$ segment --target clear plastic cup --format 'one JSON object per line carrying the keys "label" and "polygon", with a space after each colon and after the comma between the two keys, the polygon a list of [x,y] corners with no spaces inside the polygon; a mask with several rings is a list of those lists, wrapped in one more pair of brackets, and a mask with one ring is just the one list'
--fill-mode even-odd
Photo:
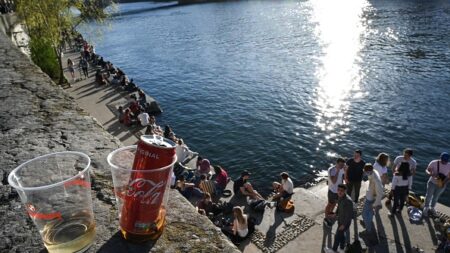
{"label": "clear plastic cup", "polygon": [[89,177],[90,158],[85,154],[78,152],[67,151],[44,155],[25,162],[13,170],[8,177],[9,184],[16,189],[29,215],[38,229],[43,240],[45,246],[50,253],[82,252],[89,248],[95,238],[95,222],[92,207],[90,175]]}
{"label": "clear plastic cup", "polygon": [[161,235],[166,223],[166,214],[172,168],[177,159],[175,155],[173,161],[170,165],[160,168],[145,170],[133,170],[133,164],[137,146],[129,146],[115,150],[108,155],[107,160],[111,168],[118,211],[120,227],[123,236],[126,240],[139,243],[156,239]]}

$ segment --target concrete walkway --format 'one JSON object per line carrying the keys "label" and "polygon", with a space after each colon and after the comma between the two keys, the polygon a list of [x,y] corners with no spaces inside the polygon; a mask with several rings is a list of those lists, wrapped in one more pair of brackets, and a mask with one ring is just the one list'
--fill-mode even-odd
{"label": "concrete walkway", "polygon": [[[263,214],[257,214],[258,222],[255,233],[250,240],[243,242],[239,248],[244,252],[321,252],[324,246],[331,246],[333,238],[335,227],[331,230],[324,227],[322,223],[327,197],[327,186],[323,182],[309,189],[297,188],[293,197],[296,207],[294,214],[288,215],[266,207]],[[97,119],[100,124],[109,132],[120,140],[125,145],[135,144],[142,130],[138,127],[130,128],[119,123],[116,108],[120,105],[125,105],[127,93],[111,86],[100,86],[94,83],[94,70],[90,69],[91,78],[71,83],[71,87],[65,89],[75,99],[80,107]],[[384,207],[374,219],[379,239],[379,244],[369,248],[367,252],[435,252],[438,243],[437,232],[435,228],[436,222],[432,219],[426,219],[420,224],[411,224],[405,209],[400,216],[390,218],[387,214],[388,210]],[[79,53],[67,53],[63,60],[65,65],[69,56],[77,66],[79,59]],[[351,228],[351,237],[363,230],[358,220]],[[450,208],[439,204],[437,210],[450,217]],[[70,74],[66,72],[67,79],[71,80]],[[76,78],[80,78],[80,73],[76,71]],[[361,215],[356,219],[361,221]],[[363,188],[360,195],[364,195]],[[417,247],[424,251],[417,251]]]}
{"label": "concrete walkway", "polygon": [[[136,126],[128,127],[118,122],[118,106],[125,106],[127,103],[127,96],[132,93],[126,92],[115,86],[110,85],[102,86],[95,83],[95,69],[89,66],[89,78],[85,79],[81,79],[81,74],[76,68],[75,73],[75,77],[76,81],[73,81],[67,69],[67,59],[70,58],[77,68],[80,58],[80,54],[77,52],[66,52],[63,58],[63,65],[65,69],[65,76],[72,86],[64,88],[76,101],[81,108],[98,120],[99,123],[110,133],[121,141],[125,145],[131,145],[136,143],[144,128]],[[148,97],[147,101],[151,103],[154,99]]]}

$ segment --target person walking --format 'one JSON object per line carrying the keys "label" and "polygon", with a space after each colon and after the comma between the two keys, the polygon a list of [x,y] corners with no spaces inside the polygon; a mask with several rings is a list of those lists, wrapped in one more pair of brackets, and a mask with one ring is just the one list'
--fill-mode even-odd
{"label": "person walking", "polygon": [[338,226],[336,230],[334,242],[332,248],[325,247],[324,250],[325,253],[337,253],[338,247],[342,250],[344,250],[346,241],[346,235],[350,227],[353,218],[354,212],[354,204],[350,196],[346,194],[347,187],[343,184],[339,184],[337,191],[338,199],[338,203],[337,214],[330,215],[330,218],[337,219]]}
{"label": "person walking", "polygon": [[346,162],[347,168],[346,166],[345,173],[345,179],[347,186],[347,194],[352,197],[352,192],[354,189],[354,197],[353,199],[355,203],[357,203],[359,199],[361,184],[363,176],[363,170],[365,163],[365,161],[361,159],[362,155],[362,151],[358,149],[354,151],[354,153],[353,158],[348,159]]}
{"label": "person walking", "polygon": [[88,78],[89,77],[88,70],[88,64],[87,60],[83,57],[81,57],[79,63],[79,68],[81,68],[83,72],[85,78]]}
{"label": "person walking", "polygon": [[405,163],[402,163],[398,170],[394,175],[392,182],[391,191],[393,191],[393,195],[394,201],[392,208],[388,216],[392,216],[396,213],[401,213],[406,199],[412,186],[412,178],[409,166]]}
{"label": "person walking", "polygon": [[430,177],[427,183],[427,189],[424,207],[423,214],[425,217],[430,212],[435,215],[435,208],[438,200],[440,196],[445,190],[450,177],[450,167],[449,160],[450,156],[447,152],[443,152],[440,156],[440,159],[431,161],[426,170],[426,172]]}
{"label": "person walking", "polygon": [[372,230],[372,222],[374,214],[374,210],[382,209],[381,200],[384,194],[383,186],[379,175],[377,171],[373,168],[372,164],[368,163],[364,167],[364,173],[368,176],[369,185],[366,194],[366,198],[362,212],[363,223],[365,227],[365,231],[361,232],[361,236],[371,236],[373,231]]}
{"label": "person walking", "polygon": [[69,58],[68,57],[67,63],[68,69],[70,74],[72,78],[72,81],[75,81],[75,74],[74,65],[73,61]]}
{"label": "person walking", "polygon": [[339,158],[336,160],[336,164],[328,169],[328,192],[327,196],[328,198],[328,202],[325,209],[325,216],[324,221],[325,225],[331,227],[332,225],[331,217],[334,209],[338,200],[337,189],[339,184],[343,184],[344,172],[345,161],[343,158]]}

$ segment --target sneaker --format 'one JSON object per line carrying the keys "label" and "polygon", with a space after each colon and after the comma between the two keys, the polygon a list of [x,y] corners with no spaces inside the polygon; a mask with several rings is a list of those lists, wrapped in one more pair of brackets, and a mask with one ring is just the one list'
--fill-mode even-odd
{"label": "sneaker", "polygon": [[335,251],[331,248],[326,247],[323,249],[324,253],[338,253]]}
{"label": "sneaker", "polygon": [[430,207],[428,211],[429,213],[430,214],[433,216],[437,215],[436,214],[436,212],[435,208],[431,207],[431,209]]}

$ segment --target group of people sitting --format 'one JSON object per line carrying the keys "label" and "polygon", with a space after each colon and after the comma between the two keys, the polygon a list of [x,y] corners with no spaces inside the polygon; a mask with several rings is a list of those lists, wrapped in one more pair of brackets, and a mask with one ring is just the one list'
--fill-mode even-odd
{"label": "group of people sitting", "polygon": [[153,128],[156,133],[157,131],[159,136],[162,132],[160,127],[156,124],[156,120],[154,116],[149,116],[150,108],[150,104],[146,101],[146,97],[145,93],[141,90],[138,91],[138,96],[135,94],[130,94],[127,98],[127,102],[125,106],[119,106],[118,109],[119,118],[119,122],[129,127],[134,125]]}
{"label": "group of people sitting", "polygon": [[[385,153],[379,153],[373,164],[365,162],[362,158],[362,150],[355,150],[353,157],[347,160],[340,158],[336,159],[336,164],[328,169],[328,202],[325,209],[324,225],[332,227],[336,220],[338,224],[333,247],[323,249],[327,253],[337,252],[339,246],[342,250],[350,242],[349,229],[355,213],[355,205],[358,201],[362,181],[368,181],[369,183],[362,212],[362,223],[366,229],[360,235],[366,238],[370,244],[378,244],[378,239],[372,223],[373,217],[382,207],[382,198],[387,196],[386,205],[390,210],[388,214],[392,219],[396,215],[401,215],[410,191],[413,187],[413,179],[416,173],[417,162],[413,157],[413,149],[405,149],[402,155],[397,156],[392,163],[392,179],[390,180],[388,174],[388,169],[390,162],[389,155]],[[430,162],[425,171],[429,177],[422,214],[424,218],[436,212],[435,208],[440,195],[444,192],[450,177],[449,153],[443,152],[439,158]],[[389,182],[392,181],[390,189],[385,189]],[[333,212],[337,204],[337,213]]]}
{"label": "group of people sitting", "polygon": [[[232,212],[234,221],[230,222],[225,221],[219,223],[222,230],[234,243],[238,244],[247,237],[254,229],[254,224],[247,214],[245,214],[243,208],[230,202],[226,203],[220,203],[219,198],[224,195],[227,197],[231,195],[231,192],[225,189],[230,180],[227,171],[219,165],[212,166],[209,160],[198,156],[195,170],[186,169],[178,170],[182,164],[176,165],[174,177],[176,177],[176,183],[174,180],[174,187],[179,190],[182,195],[190,200],[200,199],[196,204],[199,213],[207,216],[214,221],[215,218],[222,216],[226,209]],[[245,199],[247,204],[252,211],[262,211],[267,207],[272,208],[276,206],[281,208],[281,202],[290,200],[294,192],[294,186],[292,181],[287,172],[280,173],[281,181],[272,183],[273,189],[273,195],[270,200],[265,198],[256,190],[253,187],[249,180],[251,173],[245,169],[239,178],[235,180],[233,186],[234,198]],[[240,202],[236,199],[235,202]]]}

